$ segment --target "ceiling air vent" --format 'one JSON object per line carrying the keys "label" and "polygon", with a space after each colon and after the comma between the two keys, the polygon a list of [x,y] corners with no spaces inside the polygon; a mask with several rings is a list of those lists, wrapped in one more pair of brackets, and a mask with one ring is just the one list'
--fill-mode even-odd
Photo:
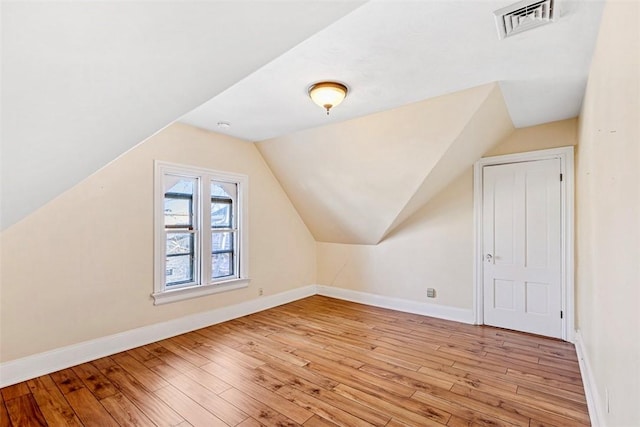
{"label": "ceiling air vent", "polygon": [[502,39],[554,21],[557,15],[556,10],[555,0],[544,0],[536,1],[524,0],[507,7],[498,10],[494,12],[495,19],[498,29],[499,38]]}

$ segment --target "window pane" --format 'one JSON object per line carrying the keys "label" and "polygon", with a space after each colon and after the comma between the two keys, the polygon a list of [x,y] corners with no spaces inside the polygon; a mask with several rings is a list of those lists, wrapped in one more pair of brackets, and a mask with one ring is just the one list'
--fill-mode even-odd
{"label": "window pane", "polygon": [[197,179],[171,175],[165,175],[164,180],[164,208],[165,226],[182,226],[187,227],[192,226],[193,202],[194,191],[197,189]]}
{"label": "window pane", "polygon": [[232,251],[234,246],[233,241],[233,237],[234,237],[232,232],[222,232],[220,233],[212,233],[212,248],[211,252],[214,253],[220,251]]}
{"label": "window pane", "polygon": [[193,196],[196,185],[197,178],[189,178],[172,175],[165,175],[165,193],[172,193],[177,194],[188,195]]}
{"label": "window pane", "polygon": [[193,240],[193,235],[190,233],[168,233],[166,243],[166,255],[185,254],[192,254]]}
{"label": "window pane", "polygon": [[170,256],[166,258],[166,285],[169,286],[193,281],[193,264],[191,255],[181,255],[177,256]]}
{"label": "window pane", "polygon": [[237,185],[234,183],[211,182],[211,196],[214,197],[224,198],[235,199],[237,190],[236,191]]}
{"label": "window pane", "polygon": [[226,201],[212,200],[211,205],[211,224],[212,228],[232,228],[232,207],[231,200]]}
{"label": "window pane", "polygon": [[226,253],[212,254],[212,279],[213,279],[234,275],[233,266],[233,254],[228,252]]}
{"label": "window pane", "polygon": [[165,226],[183,226],[187,227],[191,226],[191,219],[192,199],[188,198],[177,198],[165,197],[164,202]]}

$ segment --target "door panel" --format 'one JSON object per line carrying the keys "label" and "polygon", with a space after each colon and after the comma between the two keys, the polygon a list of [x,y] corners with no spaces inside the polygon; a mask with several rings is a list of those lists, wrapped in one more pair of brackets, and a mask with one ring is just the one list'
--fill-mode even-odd
{"label": "door panel", "polygon": [[554,337],[562,337],[561,242],[561,206],[560,159],[544,160],[483,167],[483,246],[485,256],[483,262],[484,323],[491,325]]}

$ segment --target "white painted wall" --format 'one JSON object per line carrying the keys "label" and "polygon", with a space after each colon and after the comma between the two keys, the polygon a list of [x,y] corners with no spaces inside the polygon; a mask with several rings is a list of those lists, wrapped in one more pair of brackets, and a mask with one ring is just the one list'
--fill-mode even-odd
{"label": "white painted wall", "polygon": [[577,301],[578,324],[584,347],[585,359],[591,375],[596,417],[602,426],[640,426],[640,127],[640,3],[633,1],[609,1],[605,8],[580,120],[579,141],[577,156]]}
{"label": "white painted wall", "polygon": [[[316,283],[315,241],[253,144],[175,123],[0,234],[2,263],[0,301],[0,363],[49,350],[247,301],[258,297],[258,288],[263,288],[265,296]],[[155,159],[249,175],[249,261],[251,282],[248,288],[154,307],[151,295],[153,291],[153,168]]]}
{"label": "white painted wall", "polygon": [[[354,245],[317,242],[318,284],[419,302],[472,310],[473,296],[473,191],[472,172],[470,167],[377,245]],[[571,145],[576,145],[576,119],[571,119],[528,128],[518,129],[489,151],[491,155]],[[436,299],[428,299],[425,292],[428,287],[436,288],[437,295]]]}

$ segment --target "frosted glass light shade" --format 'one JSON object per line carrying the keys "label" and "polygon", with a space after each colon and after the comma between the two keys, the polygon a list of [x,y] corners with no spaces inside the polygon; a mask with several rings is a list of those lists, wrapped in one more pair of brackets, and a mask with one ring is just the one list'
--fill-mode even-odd
{"label": "frosted glass light shade", "polygon": [[342,84],[334,82],[322,82],[312,85],[309,89],[309,95],[316,104],[326,109],[328,116],[329,110],[342,102],[346,96],[348,90],[346,86]]}

